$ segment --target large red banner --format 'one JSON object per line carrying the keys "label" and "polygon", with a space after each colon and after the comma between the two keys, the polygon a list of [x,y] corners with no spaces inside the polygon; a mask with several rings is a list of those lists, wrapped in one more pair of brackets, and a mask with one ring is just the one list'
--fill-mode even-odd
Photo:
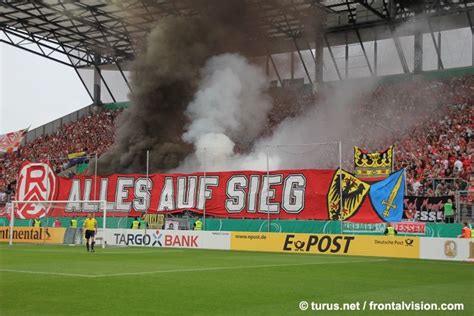
{"label": "large red banner", "polygon": [[[105,177],[79,176],[68,178],[56,176],[47,164],[39,163],[24,164],[20,172],[17,190],[17,199],[31,201],[51,200],[66,201],[61,208],[56,204],[33,204],[21,203],[17,214],[22,218],[30,218],[47,214],[51,216],[84,216],[85,212],[96,211],[96,205],[76,202],[80,200],[106,200],[110,203],[107,208],[108,216],[140,216],[145,213],[170,213],[188,210],[210,216],[231,218],[311,219],[318,220],[339,219],[340,214],[337,210],[340,202],[334,197],[339,191],[334,189],[337,179],[336,170],[285,170],[273,171],[269,173],[258,171],[244,171],[179,174],[153,174],[147,177],[141,174],[117,174]],[[370,223],[382,221],[373,208],[365,190],[360,190],[359,196],[343,208],[342,217],[347,221]],[[346,173],[344,181],[357,187],[356,178],[350,178]],[[349,192],[350,186],[343,187]]]}

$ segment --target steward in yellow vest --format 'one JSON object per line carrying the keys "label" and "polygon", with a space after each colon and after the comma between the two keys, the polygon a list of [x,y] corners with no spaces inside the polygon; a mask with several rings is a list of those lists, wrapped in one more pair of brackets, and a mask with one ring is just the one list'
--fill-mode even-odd
{"label": "steward in yellow vest", "polygon": [[76,218],[74,217],[73,217],[70,222],[70,227],[73,228],[77,228],[78,226],[78,222]]}
{"label": "steward in yellow vest", "polygon": [[387,236],[394,236],[398,233],[395,229],[395,228],[392,227],[391,223],[387,223],[387,225],[386,229],[384,233]]}
{"label": "steward in yellow vest", "polygon": [[131,228],[134,229],[139,229],[140,227],[140,220],[139,222],[137,217],[135,217],[134,221],[132,223]]}
{"label": "steward in yellow vest", "polygon": [[37,228],[41,227],[41,222],[39,218],[35,218],[33,223],[33,227]]}
{"label": "steward in yellow vest", "polygon": [[199,219],[194,223],[194,230],[202,230],[203,226],[203,222]]}

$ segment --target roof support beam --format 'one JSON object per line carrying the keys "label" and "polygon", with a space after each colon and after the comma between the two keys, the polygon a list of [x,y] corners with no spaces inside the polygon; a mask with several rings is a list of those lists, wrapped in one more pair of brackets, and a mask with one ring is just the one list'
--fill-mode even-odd
{"label": "roof support beam", "polygon": [[305,63],[299,48],[298,47],[296,40],[294,38],[293,42],[294,40],[295,47],[298,53],[300,59],[305,71],[307,77],[309,82],[312,84],[312,80],[307,68],[306,63]]}
{"label": "roof support beam", "polygon": [[48,56],[33,50],[20,45],[20,46],[13,43],[9,41],[6,41],[2,39],[0,39],[0,43],[3,43],[19,49],[21,49],[34,54],[48,59],[64,65],[67,66],[72,67],[72,65],[65,62],[59,59],[52,57]]}
{"label": "roof support beam", "polygon": [[116,61],[115,63],[117,66],[118,70],[119,70],[121,75],[125,82],[131,92],[133,92],[132,89],[131,85],[130,85],[128,80],[123,71],[119,61]]}
{"label": "roof support beam", "polygon": [[357,3],[358,3],[377,16],[383,20],[389,20],[389,17],[388,17],[384,15],[380,12],[372,7],[372,6],[367,3],[367,0],[358,0]]}
{"label": "roof support beam", "polygon": [[[36,38],[37,42],[56,41],[62,43],[65,49],[65,54],[69,54],[76,67],[91,67],[94,63],[94,54],[98,52],[101,56],[100,64],[112,64],[133,59],[136,54],[135,50],[143,40],[156,21],[167,16],[180,16],[184,18],[201,15],[194,5],[192,0],[168,0],[154,1],[146,0],[124,1],[107,1],[92,0],[84,1],[0,1],[0,24],[13,31],[18,30]],[[389,28],[395,28],[414,16],[414,12],[392,10],[394,1],[351,0],[335,1],[305,0],[247,0],[249,10],[249,14],[245,21],[245,29],[250,30],[246,54],[253,56],[264,56],[268,54],[295,52],[293,38],[300,39],[306,38],[314,49],[314,30],[312,26],[316,10],[329,16],[329,25],[325,28],[332,45],[343,45],[344,31],[350,33],[349,43],[358,43],[358,38],[351,32],[358,30],[365,40],[372,41],[373,37],[365,30],[378,28],[380,39],[392,38]],[[431,0],[432,6],[423,6],[423,12],[433,24],[443,16],[442,30],[470,26],[472,31],[472,12],[474,8],[474,0],[446,1],[442,2]],[[34,48],[39,54],[55,56],[44,45]],[[351,16],[351,23],[338,21],[338,16]],[[299,51],[307,49],[303,41],[298,41]],[[398,54],[400,49],[395,38]],[[429,33],[427,26],[423,33]]]}
{"label": "roof support beam", "polygon": [[269,58],[276,74],[279,82],[281,86],[283,86],[283,82],[280,76],[279,72],[271,55],[268,55]]}
{"label": "roof support beam", "polygon": [[329,52],[331,58],[335,68],[337,75],[340,81],[342,78],[335,58],[330,44],[329,43],[326,35],[324,35],[324,39]]}
{"label": "roof support beam", "polygon": [[408,73],[410,72],[409,69],[400,41],[399,37],[395,34],[395,32],[392,27],[391,30],[391,31],[394,42],[402,67],[404,73]]}
{"label": "roof support beam", "polygon": [[94,99],[89,89],[85,83],[85,82],[81,75],[76,67],[73,67],[73,68],[80,80],[82,84],[89,96],[92,102],[94,101]]}
{"label": "roof support beam", "polygon": [[[42,38],[39,38],[28,33],[23,33],[17,30],[12,30],[7,27],[4,27],[3,30],[4,33],[10,41],[9,45],[15,46],[19,48],[25,48],[26,44],[29,43],[36,45],[41,52],[40,55],[44,57],[50,57],[51,53],[56,53],[65,56],[72,55],[75,60],[79,61],[75,64],[71,64],[71,66],[77,66],[80,62],[84,63],[88,65],[91,63],[90,57],[87,53],[77,49],[69,47],[64,45],[59,42],[54,42],[50,40]],[[36,50],[29,48],[25,49],[33,52]],[[16,42],[14,38],[22,39]],[[50,51],[50,53],[45,53],[46,49]],[[60,60],[58,55],[58,58],[52,58]]]}
{"label": "roof support beam", "polygon": [[427,20],[430,32],[435,49],[438,57],[438,68],[440,69],[444,69],[444,66],[441,57],[441,46],[440,48],[441,42],[437,43],[435,38],[431,23],[431,22],[428,18]]}
{"label": "roof support beam", "polygon": [[365,47],[361,38],[361,37],[360,33],[358,29],[354,30],[356,31],[357,37],[358,39],[362,50],[371,76],[373,76],[373,71],[371,66],[366,52]]}

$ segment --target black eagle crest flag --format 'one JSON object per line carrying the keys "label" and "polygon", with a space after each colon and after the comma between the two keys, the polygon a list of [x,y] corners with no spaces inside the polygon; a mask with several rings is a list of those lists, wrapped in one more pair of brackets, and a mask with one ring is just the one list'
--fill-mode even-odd
{"label": "black eagle crest flag", "polygon": [[393,145],[383,151],[367,152],[356,146],[354,146],[354,165],[355,175],[359,178],[385,178],[389,176],[393,171],[394,161],[393,157],[394,151]]}
{"label": "black eagle crest flag", "polygon": [[[333,178],[328,195],[327,201],[328,205],[329,218],[333,220],[348,220],[351,216],[355,214],[360,207],[370,189],[370,185],[360,180],[348,172],[340,169],[338,169]],[[341,193],[343,198],[342,205],[341,204]]]}

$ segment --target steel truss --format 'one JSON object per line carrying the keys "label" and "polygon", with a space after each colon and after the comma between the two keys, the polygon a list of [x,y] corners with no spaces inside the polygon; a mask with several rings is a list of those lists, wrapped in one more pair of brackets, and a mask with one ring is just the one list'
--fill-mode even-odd
{"label": "steel truss", "polygon": [[[373,76],[377,74],[376,55],[371,66],[364,43],[389,38],[393,39],[404,72],[408,72],[409,68],[398,38],[407,34],[398,34],[394,31],[401,24],[421,13],[428,19],[429,28],[424,32],[431,33],[438,58],[439,67],[443,69],[440,36],[436,42],[435,32],[452,28],[472,27],[472,12],[474,8],[474,0],[427,0],[423,1],[389,0],[245,0],[248,10],[245,16],[245,27],[248,37],[248,50],[242,53],[252,56],[270,56],[269,60],[281,83],[282,79],[270,55],[278,53],[297,52],[308,80],[312,80],[308,67],[302,57],[301,51],[310,49],[312,59],[316,64],[316,82],[321,77],[322,59],[318,54],[322,54],[322,47],[327,47],[339,78],[343,77],[336,63],[330,44],[334,46],[359,43],[369,71]],[[81,68],[95,69],[100,68],[119,70],[128,87],[129,83],[124,73],[129,61],[133,60],[145,36],[157,21],[167,16],[193,17],[201,14],[192,0],[140,0],[103,1],[99,0],[73,1],[46,0],[42,1],[0,1],[0,42],[31,52],[59,63],[73,67],[76,71]],[[322,27],[325,33],[318,35]]]}

